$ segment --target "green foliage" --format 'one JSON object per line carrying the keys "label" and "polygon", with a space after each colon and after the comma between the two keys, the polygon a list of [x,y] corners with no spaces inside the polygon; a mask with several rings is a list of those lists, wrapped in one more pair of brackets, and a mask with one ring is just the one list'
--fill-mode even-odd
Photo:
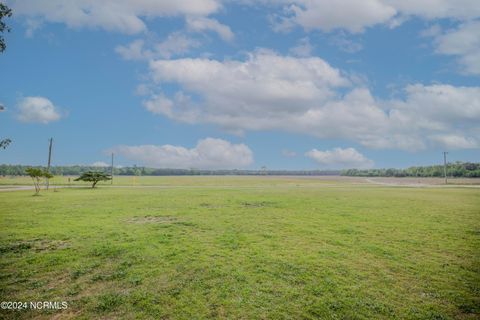
{"label": "green foliage", "polygon": [[101,181],[106,181],[111,180],[111,176],[103,172],[95,171],[90,171],[83,173],[81,176],[74,180],[75,181],[81,181],[92,182],[92,188],[95,188],[96,184]]}
{"label": "green foliage", "polygon": [[[260,170],[204,170],[182,169],[160,169],[144,167],[130,167],[114,168],[114,175],[127,176],[171,176],[216,175],[243,175],[247,176],[256,175],[286,175],[307,176],[330,175],[361,176],[365,176],[373,177],[377,176],[392,177],[439,177],[443,176],[443,165],[438,165],[434,166],[422,166],[412,167],[405,169],[370,169],[366,170],[350,169],[341,171],[301,170],[270,170],[266,171]],[[446,170],[449,177],[462,177],[469,178],[480,177],[480,163],[462,162],[449,163]],[[80,175],[84,172],[89,171],[99,171],[99,167],[85,166],[55,166],[50,169],[51,173],[55,175]],[[17,165],[0,165],[0,175],[9,176],[23,175],[27,166]],[[104,168],[104,173],[110,173],[110,168]]]}
{"label": "green foliage", "polygon": [[11,17],[12,15],[12,11],[9,7],[2,3],[0,3],[0,53],[4,51],[6,48],[5,40],[1,34],[5,32],[10,32],[10,29],[3,20],[6,17]]}
{"label": "green foliage", "polygon": [[42,181],[43,178],[50,179],[48,178],[53,178],[53,175],[46,170],[39,168],[30,167],[25,170],[26,174],[31,177],[35,187],[35,194],[38,195],[40,191],[40,185]]}
{"label": "green foliage", "polygon": [[5,149],[9,146],[12,141],[12,140],[8,138],[6,139],[0,140],[0,149]]}
{"label": "green foliage", "polygon": [[113,311],[121,305],[123,301],[122,300],[122,296],[117,293],[109,293],[98,296],[96,299],[98,300],[95,309],[96,311],[103,312]]}
{"label": "green foliage", "polygon": [[[341,175],[348,176],[378,177],[442,177],[444,174],[444,169],[443,165],[436,165],[432,166],[422,166],[412,167],[405,169],[396,169],[392,168],[386,169],[370,169],[366,170],[350,169],[341,171]],[[464,177],[469,178],[480,177],[480,163],[460,162],[456,162],[447,164],[447,175],[450,177]]]}
{"label": "green foliage", "polygon": [[[281,175],[304,176],[334,175],[359,176],[368,176],[407,177],[438,177],[443,176],[443,166],[439,165],[437,166],[411,167],[407,169],[372,169],[366,170],[350,169],[341,171],[301,170],[270,170],[266,171],[260,170],[203,170],[181,169],[160,169],[144,167],[130,167],[114,168],[114,175],[121,176],[186,176],[209,175],[213,176],[224,175],[241,175],[245,176],[262,175]],[[480,163],[460,162],[457,162],[448,164],[447,174],[451,177],[462,177],[469,178],[480,177]],[[99,167],[85,166],[80,166],[57,166],[51,167],[50,172],[55,175],[80,175],[84,172],[89,171],[99,171]],[[5,176],[11,176],[24,175],[25,169],[29,166],[15,165],[5,165],[0,165],[0,175]],[[103,168],[105,173],[110,173],[110,168]]]}
{"label": "green foliage", "polygon": [[27,196],[28,192],[0,192],[0,239],[2,296],[14,301],[68,301],[68,310],[2,310],[1,319],[40,319],[72,317],[76,319],[428,319],[478,319],[480,302],[479,297],[480,197],[478,188],[391,188],[382,186],[350,184],[346,178],[339,181],[284,177],[142,177],[156,181],[151,184],[175,185],[175,188],[103,188],[100,193],[90,189],[66,188],[60,193],[50,193],[47,200]]}
{"label": "green foliage", "polygon": [[[260,175],[304,175],[308,176],[329,175],[336,175],[340,174],[340,171],[332,170],[270,170],[266,171],[260,170],[238,170],[234,169],[230,170],[208,170],[186,169],[156,168],[140,167],[132,167],[114,168],[113,173],[115,175],[128,176],[191,176],[208,175],[212,176],[225,175],[243,175],[247,176]],[[57,166],[51,167],[51,172],[55,175],[80,175],[84,172],[89,171],[102,171],[109,174],[111,169],[109,168],[102,168],[90,166],[82,166],[76,165],[74,166]],[[18,165],[4,165],[0,165],[0,175],[4,176],[9,175],[15,176],[18,175],[23,175],[26,166]]]}

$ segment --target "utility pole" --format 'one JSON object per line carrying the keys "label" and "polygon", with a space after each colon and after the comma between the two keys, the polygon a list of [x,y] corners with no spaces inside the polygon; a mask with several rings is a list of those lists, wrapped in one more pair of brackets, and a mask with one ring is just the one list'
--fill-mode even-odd
{"label": "utility pole", "polygon": [[444,172],[445,184],[447,184],[447,164],[446,155],[449,153],[444,151],[443,153],[444,157]]}
{"label": "utility pole", "polygon": [[[49,141],[49,148],[48,159],[47,170],[48,174],[50,172],[51,160],[51,154],[52,150],[53,138],[50,138]],[[46,188],[48,191],[49,187],[49,180],[47,177],[46,182]]]}
{"label": "utility pole", "polygon": [[114,162],[114,153],[112,153],[111,156],[111,185],[113,185],[113,178]]}

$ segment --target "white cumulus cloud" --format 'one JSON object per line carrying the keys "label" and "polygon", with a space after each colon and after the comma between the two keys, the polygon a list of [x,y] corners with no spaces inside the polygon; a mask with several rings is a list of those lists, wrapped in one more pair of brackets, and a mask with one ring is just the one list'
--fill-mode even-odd
{"label": "white cumulus cloud", "polygon": [[101,28],[110,31],[115,31],[130,34],[142,32],[147,30],[144,20],[148,18],[175,16],[207,16],[219,10],[221,6],[220,0],[103,0],[99,1],[93,0],[19,0],[7,2],[12,8],[16,15],[48,22],[63,23],[72,28]]}
{"label": "white cumulus cloud", "polygon": [[208,31],[212,31],[217,33],[223,40],[228,41],[232,41],[234,38],[234,34],[231,30],[227,25],[222,24],[216,20],[211,18],[201,17],[194,17],[196,18],[189,17],[187,20],[187,27],[192,31],[201,32]]}
{"label": "white cumulus cloud", "polygon": [[447,31],[443,33],[434,34],[434,40],[436,48],[436,53],[453,56],[457,57],[463,73],[474,75],[480,75],[480,20],[472,21],[461,24],[456,28]]}
{"label": "white cumulus cloud", "polygon": [[383,3],[393,6],[401,15],[408,15],[417,16],[422,18],[431,20],[435,19],[450,18],[456,20],[469,20],[480,16],[480,7],[477,0],[420,0],[422,1],[414,0],[382,0]]}
{"label": "white cumulus cloud", "polygon": [[17,117],[21,122],[36,123],[40,123],[47,124],[47,123],[59,120],[61,118],[61,114],[51,101],[44,97],[36,96],[34,97],[25,97],[19,100],[18,105],[17,103],[18,113]]}
{"label": "white cumulus cloud", "polygon": [[450,150],[453,149],[473,149],[479,147],[479,143],[478,139],[475,139],[471,137],[465,137],[461,135],[451,134],[446,134],[442,135],[434,135],[429,138],[432,140],[438,142],[439,145],[441,145]]}
{"label": "white cumulus cloud", "polygon": [[182,146],[164,145],[159,146],[153,145],[125,146],[118,146],[110,150],[117,154],[134,161],[138,161],[147,166],[158,168],[182,168],[187,169],[191,168],[202,169],[229,169],[245,167],[253,163],[253,154],[249,147],[244,144],[233,144],[225,140],[212,138],[207,138],[198,141],[197,145],[193,148],[189,149]]}
{"label": "white cumulus cloud", "polygon": [[360,1],[354,0],[347,0],[317,1],[306,0],[304,1],[293,1],[297,4],[292,5],[290,9],[293,13],[293,20],[307,30],[316,29],[320,29],[324,31],[331,31],[337,29],[345,29],[351,32],[361,32],[367,27],[377,24],[386,22],[396,15],[396,9],[390,5],[380,0],[364,0]]}
{"label": "white cumulus cloud", "polygon": [[363,32],[366,28],[381,24],[393,27],[397,26],[410,17],[418,17],[425,20],[446,19],[451,19],[455,21],[467,21],[480,17],[480,7],[477,0],[364,0],[360,1],[356,0],[269,0],[262,3],[273,5],[279,5],[283,7],[282,13],[276,15],[277,19],[274,28],[280,31],[298,25],[307,30],[315,29],[329,32],[338,29],[346,30],[352,33]]}
{"label": "white cumulus cloud", "polygon": [[307,37],[300,39],[295,47],[293,47],[288,51],[294,55],[300,57],[307,57],[312,55],[313,48],[308,37]]}
{"label": "white cumulus cloud", "polygon": [[[228,4],[232,1],[223,0],[104,0],[100,1],[86,0],[11,0],[6,2],[17,15],[26,17],[33,29],[43,22],[63,23],[72,28],[102,28],[107,30],[133,34],[147,30],[145,20],[160,17],[182,16],[190,20],[187,24],[194,29],[216,31],[223,39],[230,40],[233,36],[232,30],[212,18],[202,19],[219,11],[224,3]],[[276,15],[283,26],[299,25],[307,30],[316,29],[327,31],[338,29],[347,30],[354,33],[361,32],[366,28],[379,24],[395,26],[410,16],[418,17],[427,20],[441,19],[445,18],[457,21],[467,21],[480,17],[480,7],[477,0],[314,0],[238,0],[237,4],[252,5],[263,4],[272,9],[271,15]],[[282,9],[276,13],[279,6]]]}
{"label": "white cumulus cloud", "polygon": [[374,166],[374,162],[363,155],[353,148],[335,148],[332,150],[328,150],[324,151],[313,149],[305,153],[306,156],[312,159],[322,166],[322,167],[339,169],[346,168],[355,168],[362,169],[371,168]]}
{"label": "white cumulus cloud", "polygon": [[[321,103],[332,98],[335,94],[334,88],[345,86],[349,84],[349,80],[341,75],[340,71],[332,67],[322,59],[313,57],[305,58],[284,57],[268,51],[258,51],[248,56],[247,61],[237,61],[231,60],[222,62],[215,60],[198,58],[194,59],[158,60],[150,62],[150,68],[154,81],[157,85],[165,83],[178,83],[189,93],[201,95],[206,103],[201,107],[208,109],[195,111],[196,107],[192,104],[188,106],[185,94],[181,94],[182,108],[171,108],[166,114],[173,118],[183,118],[186,113],[191,113],[189,117],[196,117],[198,121],[206,117],[209,122],[227,123],[230,119],[236,121],[240,120],[240,126],[249,125],[240,119],[245,116],[261,114],[260,119],[270,117],[274,118],[291,113],[303,113],[315,104]],[[257,127],[256,121],[251,123],[251,127]]]}
{"label": "white cumulus cloud", "polygon": [[162,41],[155,42],[151,40],[147,41],[140,39],[135,40],[126,45],[120,45],[115,48],[115,50],[124,60],[146,60],[162,58],[169,58],[186,54],[192,49],[200,46],[200,42],[197,40],[181,32],[174,32],[170,34]]}
{"label": "white cumulus cloud", "polygon": [[[437,138],[448,136],[464,137],[467,142],[458,146],[480,146],[478,127],[480,120],[480,87],[458,87],[442,84],[427,85],[413,84],[405,87],[402,98],[387,100],[376,99],[368,88],[358,85],[345,74],[317,57],[302,58],[279,55],[269,51],[260,50],[250,54],[245,61],[230,60],[220,61],[200,58],[194,59],[156,60],[151,62],[152,86],[157,92],[143,103],[149,111],[179,121],[189,123],[212,123],[234,134],[250,130],[279,130],[306,134],[325,139],[337,138],[350,140],[371,148],[393,148],[413,151],[446,144],[449,140]],[[175,94],[167,95],[161,90],[164,83],[178,85],[180,89]]]}

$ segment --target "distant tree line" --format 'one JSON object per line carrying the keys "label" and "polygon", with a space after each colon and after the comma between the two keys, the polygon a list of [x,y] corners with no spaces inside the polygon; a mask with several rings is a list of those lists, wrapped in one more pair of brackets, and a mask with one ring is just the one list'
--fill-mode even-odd
{"label": "distant tree line", "polygon": [[[128,167],[114,168],[113,175],[138,176],[160,176],[215,175],[301,175],[308,176],[331,175],[340,175],[340,170],[267,170],[263,169],[259,170],[239,170],[235,169],[229,170],[213,170],[191,169],[162,169],[132,166],[134,167]],[[64,175],[73,176],[80,175],[89,171],[98,171],[110,174],[111,167],[99,167],[76,165],[71,166],[52,166],[49,171],[54,175]],[[5,165],[0,165],[0,176],[17,176],[26,175],[25,170],[33,166],[20,165]],[[45,169],[41,166],[34,166],[36,168]]]}
{"label": "distant tree line", "polygon": [[[357,169],[337,170],[267,170],[263,169],[255,170],[212,170],[190,169],[161,169],[135,166],[129,167],[114,168],[113,175],[126,176],[176,176],[207,175],[287,175],[314,176],[337,175],[350,176],[373,177],[443,177],[443,165],[435,165],[433,166],[424,166],[412,167],[405,169],[397,169],[393,168],[385,169],[373,169],[361,170]],[[447,167],[447,175],[450,177],[480,177],[480,163],[460,162],[449,163]],[[71,166],[54,166],[50,168],[50,172],[54,175],[60,175],[77,176],[89,171],[98,171],[110,174],[111,167],[99,167],[76,165]],[[0,176],[19,176],[26,175],[25,170],[33,166],[19,165],[5,165],[0,165]],[[36,166],[36,168],[45,169],[41,166]]]}
{"label": "distant tree line", "polygon": [[[431,166],[426,166],[410,167],[406,169],[396,169],[392,168],[386,169],[370,169],[366,170],[350,169],[341,171],[341,175],[348,176],[375,177],[442,177],[444,174],[444,169],[443,165],[435,165]],[[452,177],[466,177],[471,178],[476,177],[480,177],[480,163],[460,162],[456,162],[447,164],[447,176]]]}

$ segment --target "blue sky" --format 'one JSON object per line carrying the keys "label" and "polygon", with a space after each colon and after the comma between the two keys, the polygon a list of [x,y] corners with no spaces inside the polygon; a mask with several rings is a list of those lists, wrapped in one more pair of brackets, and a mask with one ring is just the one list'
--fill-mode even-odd
{"label": "blue sky", "polygon": [[269,1],[189,0],[94,1],[18,0],[6,2],[14,10],[14,16],[6,21],[13,31],[5,35],[7,50],[0,55],[0,103],[7,108],[0,115],[0,137],[10,137],[14,143],[0,154],[0,163],[21,164],[45,164],[49,137],[55,140],[53,163],[59,165],[109,162],[109,152],[115,152],[118,164],[187,168],[218,168],[324,169],[386,167],[403,167],[441,163],[443,150],[449,151],[449,160],[480,161],[480,3],[475,0],[398,1],[394,0],[321,0]]}

